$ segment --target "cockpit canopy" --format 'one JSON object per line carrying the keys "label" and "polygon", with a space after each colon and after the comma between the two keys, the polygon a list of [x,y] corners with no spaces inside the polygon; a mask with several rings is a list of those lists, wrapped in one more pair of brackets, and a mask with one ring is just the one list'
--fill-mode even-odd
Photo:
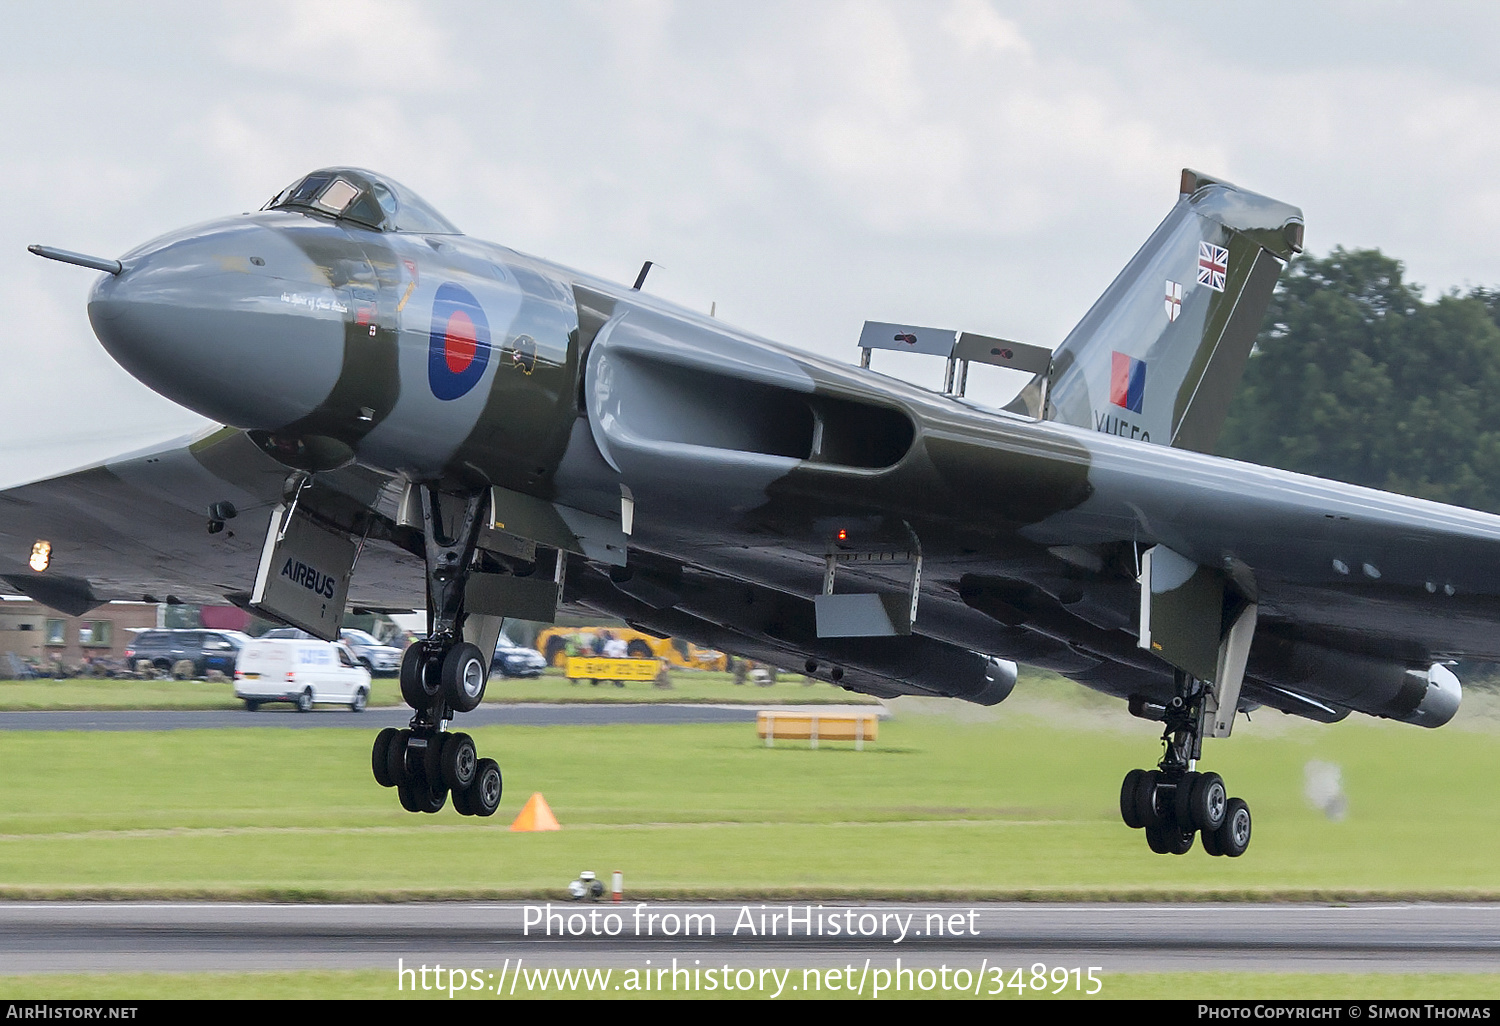
{"label": "cockpit canopy", "polygon": [[275,196],[263,209],[290,210],[328,217],[381,231],[455,235],[462,233],[413,192],[389,178],[362,169],[337,167],[317,170],[305,176]]}

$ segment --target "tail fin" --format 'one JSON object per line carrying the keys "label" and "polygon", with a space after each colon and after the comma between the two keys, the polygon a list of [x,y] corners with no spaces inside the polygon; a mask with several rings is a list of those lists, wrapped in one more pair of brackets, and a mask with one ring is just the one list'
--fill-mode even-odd
{"label": "tail fin", "polygon": [[1007,408],[1123,436],[1205,452],[1212,451],[1284,262],[1302,248],[1302,211],[1184,168],[1178,203],[1054,354],[1048,390],[1039,374]]}

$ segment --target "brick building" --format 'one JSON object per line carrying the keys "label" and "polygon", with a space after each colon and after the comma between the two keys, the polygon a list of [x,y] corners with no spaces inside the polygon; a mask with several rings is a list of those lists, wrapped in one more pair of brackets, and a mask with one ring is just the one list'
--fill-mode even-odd
{"label": "brick building", "polygon": [[81,617],[69,617],[29,599],[13,599],[6,597],[0,604],[0,654],[9,652],[29,661],[49,663],[59,659],[68,667],[81,665],[88,658],[120,659],[139,628],[155,628],[158,624],[158,605],[130,602],[112,602],[98,607]]}

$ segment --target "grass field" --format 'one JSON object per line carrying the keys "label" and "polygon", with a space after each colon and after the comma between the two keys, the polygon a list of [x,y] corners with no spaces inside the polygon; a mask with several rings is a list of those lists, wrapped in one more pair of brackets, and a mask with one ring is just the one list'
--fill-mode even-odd
{"label": "grass field", "polygon": [[[395,896],[556,896],[580,869],[624,871],[628,896],[823,896],[1221,897],[1500,896],[1500,802],[1494,797],[1500,754],[1489,720],[1433,731],[1363,719],[1326,728],[1265,714],[1208,750],[1210,761],[1256,816],[1252,851],[1240,860],[1156,856],[1118,820],[1117,789],[1124,770],[1155,761],[1156,730],[1090,698],[1042,696],[987,710],[950,704],[901,706],[864,753],[845,745],[762,747],[750,725],[478,728],[479,751],[502,762],[507,788],[499,816],[487,821],[409,814],[370,779],[367,736],[347,730],[242,730],[145,733],[9,733],[0,756],[0,896],[217,896],[385,899]],[[1331,822],[1303,799],[1305,766],[1314,759],[1340,766],[1349,805],[1347,819]],[[533,790],[543,792],[565,828],[558,833],[514,834],[507,825]],[[440,888],[404,867],[421,862],[483,868]]]}
{"label": "grass field", "polygon": [[[730,674],[695,670],[673,670],[671,688],[664,689],[647,682],[630,682],[624,686],[576,684],[566,680],[558,670],[549,670],[540,678],[505,679],[497,675],[488,684],[486,702],[671,702],[744,704],[844,704],[875,701],[822,683],[806,684],[801,676],[785,676],[775,685],[735,685]],[[143,681],[76,678],[62,680],[0,681],[0,711],[75,709],[212,709],[243,708],[242,702],[233,696],[233,684],[198,681]],[[396,706],[402,704],[396,680],[377,677],[372,683],[371,706]]]}
{"label": "grass field", "polygon": [[[1255,810],[1255,843],[1240,860],[1155,856],[1117,819],[1117,790],[1123,771],[1155,759],[1157,728],[1124,715],[1116,703],[1052,679],[1034,678],[993,711],[947,702],[897,702],[876,743],[858,754],[848,745],[762,747],[750,726],[483,728],[474,731],[482,754],[498,757],[508,776],[501,813],[489,821],[407,814],[369,778],[367,734],[343,729],[6,734],[0,752],[0,898],[216,898],[383,901],[422,897],[560,897],[580,869],[623,870],[629,899],[687,897],[1212,899],[1500,898],[1500,804],[1491,787],[1500,769],[1500,703],[1474,695],[1457,723],[1437,732],[1363,719],[1324,728],[1270,714],[1238,725],[1232,742],[1209,744],[1209,762]],[[391,970],[0,976],[0,999],[435,997],[396,993]],[[1500,974],[1106,974],[1103,997],[1485,999],[1500,995]],[[1346,819],[1331,822],[1302,797],[1309,760],[1338,765],[1349,801]],[[543,791],[564,827],[557,833],[514,834],[507,825],[531,791]],[[470,876],[439,887],[407,866],[478,866]]]}

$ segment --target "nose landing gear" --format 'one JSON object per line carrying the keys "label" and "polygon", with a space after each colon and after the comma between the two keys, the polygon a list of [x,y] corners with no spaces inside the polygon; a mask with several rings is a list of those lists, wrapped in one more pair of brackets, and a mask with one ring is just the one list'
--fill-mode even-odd
{"label": "nose landing gear", "polygon": [[[1159,713],[1166,724],[1162,739],[1167,749],[1156,770],[1130,770],[1123,780],[1120,795],[1120,812],[1126,826],[1144,830],[1149,848],[1160,854],[1186,854],[1192,847],[1196,836],[1201,836],[1205,853],[1216,856],[1239,857],[1249,846],[1252,820],[1247,802],[1229,795],[1223,779],[1216,773],[1199,773],[1193,768],[1201,754],[1206,689],[1203,683],[1178,671],[1178,694]],[[1133,712],[1145,704],[1133,702]]]}

